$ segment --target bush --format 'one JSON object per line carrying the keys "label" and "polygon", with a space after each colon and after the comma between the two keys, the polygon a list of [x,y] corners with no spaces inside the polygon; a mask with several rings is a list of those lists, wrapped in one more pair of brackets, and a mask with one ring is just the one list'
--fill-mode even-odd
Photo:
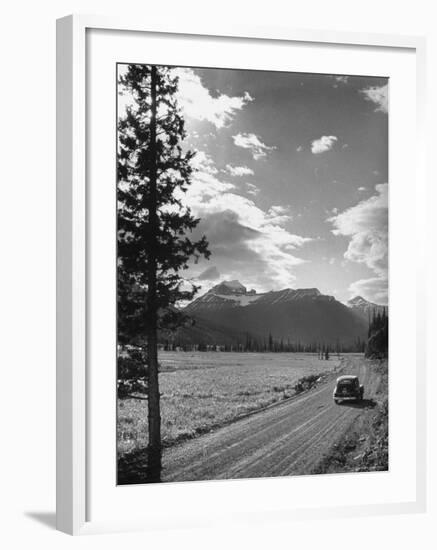
{"label": "bush", "polygon": [[320,375],[309,375],[298,380],[294,387],[295,393],[297,394],[310,389],[315,385],[320,377]]}

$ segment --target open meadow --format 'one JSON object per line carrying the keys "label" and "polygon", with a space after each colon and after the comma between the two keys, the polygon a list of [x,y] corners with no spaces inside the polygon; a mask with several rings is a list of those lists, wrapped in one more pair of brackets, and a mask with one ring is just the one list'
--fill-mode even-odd
{"label": "open meadow", "polygon": [[[328,361],[319,359],[317,354],[289,353],[175,352],[160,352],[159,358],[161,370],[160,379],[162,428],[163,445],[167,446],[179,441],[194,437],[233,420],[250,412],[258,410],[292,396],[296,393],[296,383],[304,377],[321,374],[339,367],[341,359],[333,354]],[[117,438],[119,456],[147,446],[147,400],[135,398],[118,399]]]}

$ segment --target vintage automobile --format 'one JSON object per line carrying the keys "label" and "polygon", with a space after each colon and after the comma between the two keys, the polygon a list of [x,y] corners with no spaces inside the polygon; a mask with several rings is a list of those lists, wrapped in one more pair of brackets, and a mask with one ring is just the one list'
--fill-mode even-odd
{"label": "vintage automobile", "polygon": [[337,378],[336,383],[333,394],[333,398],[335,403],[337,404],[341,401],[358,401],[363,399],[364,391],[364,386],[360,385],[358,377],[353,375],[347,375]]}

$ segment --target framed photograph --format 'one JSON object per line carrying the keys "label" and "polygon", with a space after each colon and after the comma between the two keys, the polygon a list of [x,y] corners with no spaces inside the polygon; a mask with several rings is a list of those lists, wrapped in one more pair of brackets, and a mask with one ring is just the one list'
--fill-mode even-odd
{"label": "framed photograph", "polygon": [[57,521],[59,529],[71,534],[178,526],[206,526],[214,523],[424,511],[425,504],[425,418],[424,299],[425,257],[421,236],[425,185],[423,151],[424,42],[422,38],[270,29],[183,29],[96,17],[71,16],[58,21],[57,58],[57,270]]}

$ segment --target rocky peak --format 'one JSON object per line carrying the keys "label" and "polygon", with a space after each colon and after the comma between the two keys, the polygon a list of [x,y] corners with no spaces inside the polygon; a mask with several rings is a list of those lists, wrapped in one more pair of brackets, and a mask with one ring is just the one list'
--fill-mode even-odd
{"label": "rocky peak", "polygon": [[371,303],[369,302],[362,297],[360,296],[356,296],[348,301],[348,305],[353,306],[357,306],[369,304]]}
{"label": "rocky peak", "polygon": [[213,292],[217,294],[228,295],[230,294],[235,295],[247,294],[247,290],[245,286],[241,284],[238,280],[232,280],[230,281],[223,281],[217,285],[212,288],[210,292]]}

